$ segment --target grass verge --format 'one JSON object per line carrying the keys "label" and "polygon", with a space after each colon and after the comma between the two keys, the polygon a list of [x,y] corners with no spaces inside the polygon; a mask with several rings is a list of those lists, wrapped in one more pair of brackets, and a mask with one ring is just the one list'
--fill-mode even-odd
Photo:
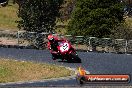
{"label": "grass verge", "polygon": [[[18,31],[17,25],[19,25],[15,22],[17,21],[21,18],[18,18],[17,14],[18,10],[18,5],[17,4],[13,4],[10,2],[8,3],[10,4],[5,7],[0,7],[0,30],[5,30]],[[66,32],[66,28],[62,26],[66,26],[67,25],[69,21],[62,22],[58,21],[57,23],[56,21],[57,26],[61,26],[62,27],[58,27],[56,30],[57,33],[64,34]]]}
{"label": "grass verge", "polygon": [[63,67],[61,67],[54,65],[45,64],[32,62],[18,61],[6,59],[0,58],[0,83],[12,82],[21,81],[32,81],[44,79],[54,78],[63,77],[69,76],[74,73],[74,72]]}
{"label": "grass verge", "polygon": [[3,29],[16,31],[18,28],[17,29],[17,25],[16,21],[18,20],[17,13],[18,9],[18,5],[17,4],[13,4],[9,3],[10,4],[5,7],[0,7],[0,29]]}

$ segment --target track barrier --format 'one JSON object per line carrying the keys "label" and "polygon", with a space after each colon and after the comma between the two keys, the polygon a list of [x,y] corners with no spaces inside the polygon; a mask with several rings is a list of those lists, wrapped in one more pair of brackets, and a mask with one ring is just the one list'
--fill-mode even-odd
{"label": "track barrier", "polygon": [[[61,38],[65,38],[68,39],[76,50],[91,52],[95,52],[112,53],[127,53],[131,54],[132,52],[132,40],[118,39],[104,38],[100,38],[85,36],[86,37],[82,36],[78,36],[66,35],[62,35],[54,34],[57,35]],[[44,32],[42,33],[31,32],[21,31],[13,31],[5,30],[1,30],[0,33],[0,47],[10,47],[23,48],[27,48],[42,49],[46,49],[47,47],[47,37],[49,33]]]}

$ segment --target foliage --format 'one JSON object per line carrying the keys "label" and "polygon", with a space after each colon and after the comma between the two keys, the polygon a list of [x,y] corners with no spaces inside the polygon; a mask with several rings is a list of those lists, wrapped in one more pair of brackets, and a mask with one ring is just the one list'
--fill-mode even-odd
{"label": "foliage", "polygon": [[132,4],[132,0],[120,0],[123,2],[127,5],[128,5]]}
{"label": "foliage", "polygon": [[119,23],[123,21],[123,5],[117,0],[77,0],[76,5],[76,7],[73,13],[72,14],[71,20],[68,25],[68,34],[77,35],[91,36],[100,37],[107,37],[111,34],[111,30],[113,30]]}
{"label": "foliage", "polygon": [[76,0],[64,0],[62,5],[61,6],[60,12],[61,14],[60,19],[63,23],[63,21],[67,21],[70,17],[73,10],[74,9]]}
{"label": "foliage", "polygon": [[123,39],[129,40],[132,39],[132,18],[127,18],[124,23],[120,24],[114,31],[113,29],[111,36],[112,38]]}
{"label": "foliage", "polygon": [[18,16],[22,19],[17,23],[19,23],[18,26],[20,29],[25,29],[23,30],[29,31],[41,33],[42,32],[54,30],[55,23],[57,15],[58,17],[59,15],[59,8],[63,0],[27,0],[23,2],[19,9],[19,11]]}
{"label": "foliage", "polygon": [[19,10],[18,17],[22,18],[20,19],[22,20],[18,21],[18,25],[19,29],[21,29],[32,32],[36,32],[37,34],[36,41],[35,41],[37,45],[35,45],[38,49],[43,48],[43,41],[44,41],[42,37],[38,34],[44,32],[52,32],[55,28],[56,22],[56,18],[60,16],[59,13],[60,6],[63,1],[64,0],[24,0],[19,7]]}

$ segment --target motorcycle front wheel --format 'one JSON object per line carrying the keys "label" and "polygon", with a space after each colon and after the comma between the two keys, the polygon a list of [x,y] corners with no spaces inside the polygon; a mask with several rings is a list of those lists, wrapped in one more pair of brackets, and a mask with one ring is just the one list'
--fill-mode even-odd
{"label": "motorcycle front wheel", "polygon": [[70,57],[67,61],[69,63],[73,62],[77,63],[81,63],[81,60],[76,53],[72,53],[71,52]]}

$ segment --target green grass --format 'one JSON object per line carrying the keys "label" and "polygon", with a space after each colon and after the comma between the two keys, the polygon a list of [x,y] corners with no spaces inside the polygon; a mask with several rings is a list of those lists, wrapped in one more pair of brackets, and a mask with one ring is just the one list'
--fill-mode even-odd
{"label": "green grass", "polygon": [[17,25],[16,21],[18,20],[17,13],[18,9],[18,5],[17,4],[13,5],[14,4],[8,3],[10,4],[5,7],[0,7],[0,29],[4,29],[9,30],[7,29],[12,30],[17,30],[18,28],[17,29]]}
{"label": "green grass", "polygon": [[0,83],[12,82],[23,81],[32,81],[46,79],[53,78],[64,77],[69,76],[74,73],[74,72],[63,67],[60,67],[56,65],[52,65],[39,63],[32,62],[18,61],[6,59],[1,58],[0,61]]}
{"label": "green grass", "polygon": [[[0,29],[10,30],[17,31],[18,30],[16,21],[20,19],[17,17],[18,6],[16,3],[15,5],[10,2],[8,3],[10,4],[5,7],[0,7]],[[66,32],[66,28],[62,27],[60,27],[56,29],[57,33],[65,34],[64,33]],[[58,22],[55,24],[60,25],[64,26],[68,24],[68,20],[67,22],[65,21],[64,23],[59,21],[60,22]]]}

